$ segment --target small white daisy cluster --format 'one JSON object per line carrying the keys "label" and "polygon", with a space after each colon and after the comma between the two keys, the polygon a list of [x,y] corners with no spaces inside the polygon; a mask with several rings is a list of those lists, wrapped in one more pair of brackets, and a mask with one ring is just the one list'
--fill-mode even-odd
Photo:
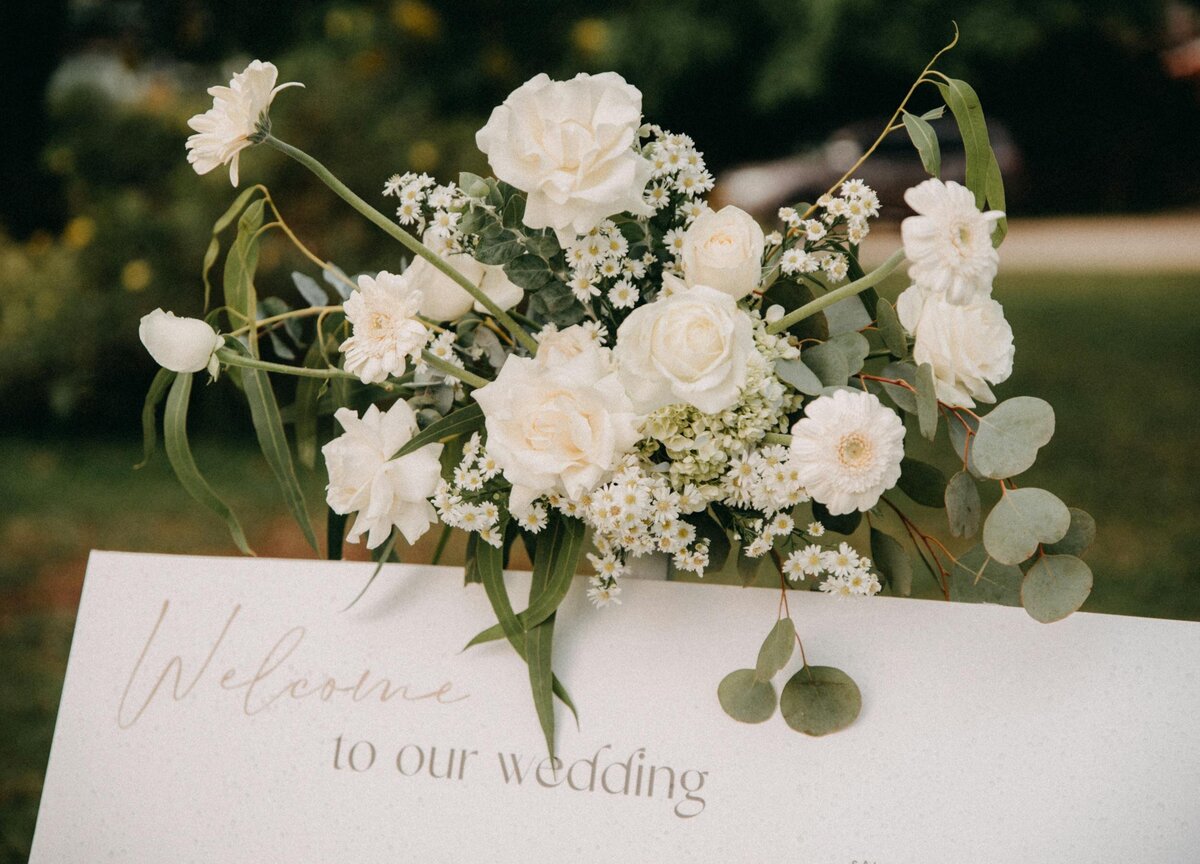
{"label": "small white daisy cluster", "polygon": [[[479,535],[480,539],[499,549],[504,538],[499,529],[499,521],[502,513],[499,503],[507,496],[502,483],[490,483],[500,476],[500,467],[481,444],[480,436],[476,433],[465,443],[461,461],[454,469],[451,481],[441,480],[436,488],[432,501],[440,519],[446,525]],[[540,508],[540,522],[533,529],[522,520],[522,527],[535,532],[546,524],[546,509]]]}
{"label": "small white daisy cluster", "polygon": [[[767,334],[765,323],[756,312],[748,312],[754,324],[755,351],[748,356],[746,383],[736,404],[718,414],[706,414],[686,403],[674,404],[654,411],[645,422],[643,430],[648,437],[641,445],[642,452],[650,456],[661,446],[670,461],[668,475],[673,488],[678,490],[689,484],[705,485],[725,475],[734,455],[746,453],[759,443],[768,432],[787,432],[787,413],[799,406],[799,397],[790,393],[774,375],[774,362],[779,359],[794,359],[800,352],[786,337]],[[719,488],[705,493],[712,501],[723,497]]]}
{"label": "small white daisy cluster", "polygon": [[671,133],[652,123],[639,129],[639,137],[651,139],[642,147],[642,155],[649,159],[652,167],[651,180],[645,191],[644,200],[658,213],[672,207],[686,226],[709,208],[701,197],[713,188],[714,178],[707,168],[702,154],[696,149],[693,139],[686,135]]}
{"label": "small white daisy cluster", "polygon": [[604,220],[586,234],[580,237],[564,251],[571,271],[568,283],[572,293],[581,303],[588,304],[596,297],[603,296],[614,309],[631,309],[638,304],[642,289],[637,283],[646,276],[647,270],[657,259],[648,251],[641,256],[630,257],[629,241],[611,220]]}
{"label": "small white daisy cluster", "polygon": [[780,270],[787,275],[823,273],[830,282],[842,282],[848,275],[849,265],[846,255],[838,249],[841,242],[855,245],[862,242],[869,233],[869,219],[878,215],[880,206],[877,194],[861,180],[851,179],[841,185],[838,195],[824,194],[817,200],[817,207],[824,211],[818,218],[805,218],[792,207],[783,207],[777,213],[786,228],[785,233],[773,232],[768,238],[768,245],[783,246],[779,261]]}
{"label": "small white daisy cluster", "polygon": [[443,253],[462,250],[458,225],[466,198],[454,182],[440,186],[434,178],[425,173],[417,174],[409,172],[402,175],[394,174],[384,184],[383,193],[384,197],[395,197],[401,201],[396,211],[396,218],[401,225],[412,226],[414,233],[423,237],[426,244]]}
{"label": "small white daisy cluster", "polygon": [[841,542],[836,549],[810,544],[789,554],[783,564],[783,573],[790,581],[802,581],[811,576],[815,578],[825,575],[825,579],[818,586],[821,591],[841,597],[860,596],[872,596],[880,592],[881,586],[878,576],[871,572],[872,563],[869,558],[863,557],[846,542]]}
{"label": "small white daisy cluster", "polygon": [[[768,517],[809,500],[800,480],[800,471],[788,447],[780,445],[772,445],[733,456],[721,480],[721,501],[733,507],[754,509]],[[786,530],[771,529],[769,521],[757,539],[771,540],[778,535],[790,533],[793,526],[789,524]],[[757,557],[770,549],[770,541],[764,546],[747,546],[747,555]]]}
{"label": "small white daisy cluster", "polygon": [[[465,368],[464,363],[458,355],[457,334],[451,330],[443,330],[427,344],[425,349],[431,354],[441,360],[459,368]],[[439,375],[446,377],[442,373],[430,370],[428,364],[418,357],[414,367],[417,373]],[[461,387],[461,383],[457,379],[447,378],[447,380],[454,383],[456,387]]]}
{"label": "small white daisy cluster", "polygon": [[566,515],[582,519],[592,529],[595,552],[587,556],[595,571],[588,596],[598,607],[615,601],[619,591],[618,581],[627,571],[626,559],[656,552],[672,555],[675,568],[702,575],[710,562],[707,541],[697,540],[696,527],[682,517],[703,510],[708,503],[693,486],[676,492],[662,473],[648,471],[635,456],[627,456],[608,483],[599,486],[577,501],[554,495],[547,497],[547,503]]}

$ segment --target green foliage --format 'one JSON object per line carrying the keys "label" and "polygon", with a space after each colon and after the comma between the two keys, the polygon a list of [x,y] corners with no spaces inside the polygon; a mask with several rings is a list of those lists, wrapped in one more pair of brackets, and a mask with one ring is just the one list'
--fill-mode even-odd
{"label": "green foliage", "polygon": [[945,489],[944,502],[951,534],[956,537],[972,537],[978,531],[982,509],[982,505],[977,484],[968,471],[959,471],[948,482]]}
{"label": "green foliage", "polygon": [[910,596],[912,589],[913,564],[910,557],[905,552],[901,543],[890,535],[872,526],[870,533],[870,543],[871,555],[875,565],[885,578],[894,593],[900,596]]}
{"label": "green foliage", "polygon": [[820,378],[800,359],[780,359],[775,362],[775,374],[779,379],[793,387],[799,392],[809,396],[816,396],[821,394],[825,386]]}
{"label": "green foliage", "polygon": [[1061,540],[1045,545],[1045,551],[1049,554],[1080,556],[1090,547],[1096,538],[1097,528],[1095,520],[1088,512],[1072,507],[1068,510],[1070,514],[1070,524],[1067,532]]}
{"label": "green foliage", "polygon": [[944,506],[947,487],[947,481],[944,473],[935,466],[907,456],[901,462],[901,474],[897,486],[916,503],[929,507],[939,508]]}
{"label": "green foliage", "polygon": [[941,165],[941,155],[936,133],[928,122],[924,118],[905,111],[902,118],[904,126],[909,137],[920,156],[924,168],[931,177],[939,177]]}
{"label": "green foliage", "polygon": [[772,717],[777,705],[777,696],[773,685],[768,681],[761,680],[754,669],[738,669],[726,676],[718,685],[718,698],[722,708],[730,716],[737,721],[752,724],[764,722]]}
{"label": "green foliage", "polygon": [[974,464],[982,475],[994,479],[1005,479],[1025,472],[1034,464],[1039,450],[1053,438],[1055,423],[1053,408],[1043,400],[1033,397],[1019,396],[1004,401],[978,421],[978,430],[973,440],[971,454]]}
{"label": "green foliage", "polygon": [[1050,623],[1066,617],[1080,608],[1091,592],[1093,580],[1090,568],[1080,559],[1072,555],[1047,554],[1038,559],[1025,576],[1021,588],[1022,604],[1030,616],[1043,623]]}
{"label": "green foliage", "polygon": [[908,343],[906,331],[903,327],[893,306],[890,302],[880,299],[876,305],[876,318],[880,332],[889,351],[898,358],[903,358],[908,353]]}
{"label": "green foliage", "polygon": [[193,458],[187,436],[186,419],[193,377],[193,373],[180,373],[175,376],[166,403],[163,434],[166,453],[180,483],[195,500],[212,511],[225,521],[238,548],[245,554],[252,555],[240,523],[232,511],[212,489],[200,473]]}
{"label": "green foliage", "polygon": [[[987,126],[979,99],[973,88],[963,80],[946,78],[944,83],[938,83],[938,88],[955,118],[962,136],[966,158],[966,185],[975,195],[976,206],[981,210],[987,208],[1003,210],[1005,203],[1003,181],[989,138]],[[1000,246],[1007,232],[1007,217],[999,219],[993,234],[993,245]]]}
{"label": "green foliage", "polygon": [[1002,564],[991,557],[980,543],[958,557],[949,570],[950,600],[957,602],[977,602],[1016,606],[1021,605],[1020,593],[1023,574],[1018,566]]}
{"label": "green foliage", "polygon": [[821,736],[844,729],[856,719],[861,710],[861,694],[856,684],[844,671],[831,667],[806,665],[794,674],[786,683],[780,696],[780,708],[786,722],[792,729],[811,736]]}
{"label": "green foliage", "polygon": [[796,633],[794,623],[790,617],[783,617],[778,620],[764,641],[759,651],[754,674],[759,681],[768,682],[787,665],[795,649]]}
{"label": "green foliage", "polygon": [[919,430],[922,436],[932,441],[936,434],[938,422],[938,405],[933,370],[931,364],[925,363],[917,367],[915,384]]}
{"label": "green foliage", "polygon": [[985,521],[983,535],[984,545],[988,553],[1000,563],[1012,565],[1020,564],[1036,552],[1039,545],[1057,542],[1065,536],[1070,524],[1070,512],[1060,499],[1044,490],[1033,487],[1005,491]]}

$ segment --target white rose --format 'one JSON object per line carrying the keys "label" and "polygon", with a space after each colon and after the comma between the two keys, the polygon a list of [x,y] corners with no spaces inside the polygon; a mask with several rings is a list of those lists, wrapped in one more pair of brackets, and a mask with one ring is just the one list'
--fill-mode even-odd
{"label": "white rose", "polygon": [[974,408],[975,400],[993,403],[996,399],[988,385],[1004,382],[1012,372],[1014,353],[1013,335],[1000,304],[991,298],[975,300],[964,305],[952,303],[940,295],[912,286],[900,295],[895,306],[901,322],[914,337],[914,359],[918,364],[929,363],[933,369],[937,396],[945,405]]}
{"label": "white rose", "polygon": [[158,308],[141,318],[139,326],[139,338],[153,358],[159,365],[169,370],[181,373],[197,372],[207,368],[210,374],[216,375],[219,366],[214,352],[224,344],[224,340],[205,321],[192,318],[182,318]]}
{"label": "white rose", "polygon": [[761,277],[761,266],[765,243],[764,233],[758,223],[746,212],[730,204],[719,211],[707,211],[694,221],[684,236],[682,254],[684,277],[689,286],[700,284],[709,286],[739,299],[749,294],[758,287]]}
{"label": "white rose", "polygon": [[622,380],[637,409],[647,413],[665,405],[687,402],[707,414],[719,413],[736,403],[747,376],[747,361],[754,348],[751,321],[730,295],[704,285],[697,285],[689,289],[679,290],[633,311],[619,328],[614,354]]}
{"label": "white rose", "polygon": [[[607,362],[573,363],[543,368],[536,359],[511,356],[493,382],[473,392],[484,412],[488,451],[512,486],[509,511],[519,514],[526,511],[534,499],[547,493],[561,493],[574,500],[607,479],[639,438],[638,417],[615,372],[606,372]],[[608,351],[598,346],[590,349],[603,357]]]}
{"label": "white rose", "polygon": [[611,352],[600,345],[593,331],[580,325],[573,325],[560,331],[550,325],[539,334],[536,361],[539,368],[546,370],[578,368],[580,374],[586,377],[601,377],[614,370]]}
{"label": "white rose", "polygon": [[633,149],[641,121],[641,93],[616,73],[608,72],[596,75],[580,74],[570,81],[553,81],[545,74],[538,75],[510,94],[503,104],[494,109],[486,125],[475,135],[478,148],[486,154],[496,177],[527,193],[524,223],[531,228],[552,227],[563,247],[610,215],[625,212],[648,216],[654,212],[641,197],[652,170],[650,162]]}
{"label": "white rose", "polygon": [[[430,319],[441,322],[459,319],[474,307],[479,312],[487,311],[466,290],[424,258],[418,256],[404,273],[413,289],[421,292],[422,298],[419,313]],[[445,261],[475,285],[501,308],[506,310],[518,304],[524,296],[524,290],[510,281],[500,265],[483,265],[469,254],[460,252],[443,256]]]}
{"label": "white rose", "polygon": [[414,543],[436,519],[436,511],[427,499],[433,495],[440,479],[440,456],[443,444],[429,444],[398,459],[391,458],[418,431],[415,415],[408,403],[400,400],[384,413],[372,404],[361,418],[351,409],[340,408],[334,416],[346,432],[326,444],[322,450],[328,472],[327,503],[334,512],[343,515],[358,513],[347,539],[355,543],[365,532],[368,548],[376,548],[387,540],[394,528],[399,530],[409,544]]}

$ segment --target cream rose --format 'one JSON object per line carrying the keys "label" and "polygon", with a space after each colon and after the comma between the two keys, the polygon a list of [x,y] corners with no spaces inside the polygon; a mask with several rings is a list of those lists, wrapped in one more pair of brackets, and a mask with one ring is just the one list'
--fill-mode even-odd
{"label": "cream rose", "polygon": [[215,351],[223,345],[223,339],[203,320],[191,318],[182,318],[158,308],[142,317],[139,326],[139,338],[153,358],[159,365],[169,370],[181,373],[191,373],[207,369],[214,377],[219,367]]}
{"label": "cream rose", "polygon": [[1014,353],[1013,335],[1000,304],[991,298],[977,299],[962,305],[953,303],[939,295],[913,285],[899,296],[896,307],[901,323],[915,337],[913,359],[919,364],[928,363],[933,368],[937,398],[949,406],[974,407],[976,400],[990,403],[996,400],[988,384],[1002,383],[1012,373]]}
{"label": "cream rose", "polygon": [[637,409],[646,413],[669,404],[688,403],[708,414],[717,414],[736,403],[747,376],[747,361],[754,348],[751,321],[730,295],[701,284],[681,291],[677,284],[672,294],[634,310],[619,328],[614,354],[621,378]]}
{"label": "cream rose", "polygon": [[512,487],[509,510],[519,516],[538,496],[557,492],[575,500],[607,479],[640,436],[637,415],[615,372],[608,371],[607,349],[594,346],[595,361],[543,367],[535,359],[512,356],[506,361],[495,381],[473,392],[484,412],[488,454],[494,458]]}
{"label": "cream rose", "polygon": [[746,296],[759,286],[765,239],[762,229],[750,215],[730,204],[719,211],[708,211],[696,218],[683,237],[682,262],[685,281],[689,286],[706,285],[730,295],[736,300]]}
{"label": "cream rose", "polygon": [[654,210],[643,201],[643,192],[652,170],[650,162],[633,149],[641,119],[641,93],[616,73],[610,72],[594,75],[582,73],[568,81],[554,81],[541,73],[510,94],[503,104],[494,109],[486,125],[476,135],[477,145],[487,156],[496,177],[527,193],[524,223],[532,228],[553,228],[563,247],[610,215],[623,212],[650,216]]}
{"label": "cream rose", "polygon": [[551,325],[539,334],[536,361],[539,368],[547,371],[556,370],[578,369],[581,375],[596,378],[607,374],[614,369],[611,352],[600,345],[594,332],[580,325],[573,325],[559,331]]}
{"label": "cream rose", "polygon": [[[459,319],[474,307],[479,312],[487,311],[466,290],[424,258],[418,256],[404,273],[412,290],[421,292],[422,297],[419,312],[427,318],[441,322]],[[459,252],[443,256],[448,263],[474,284],[502,309],[508,309],[518,304],[525,295],[523,289],[510,281],[501,266],[482,264],[466,253]]]}

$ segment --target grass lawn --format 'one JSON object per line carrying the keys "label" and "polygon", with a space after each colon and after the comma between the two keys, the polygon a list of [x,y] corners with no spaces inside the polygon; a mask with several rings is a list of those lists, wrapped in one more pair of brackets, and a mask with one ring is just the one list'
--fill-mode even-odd
{"label": "grass lawn", "polygon": [[[1200,446],[1200,275],[1142,276],[1001,276],[996,290],[1017,334],[1016,372],[998,395],[1030,394],[1048,399],[1058,412],[1057,434],[1021,485],[1041,485],[1097,517],[1100,536],[1087,557],[1095,573],[1095,588],[1086,610],[1200,620],[1200,489],[1195,456]],[[141,472],[129,469],[140,458],[139,441],[0,440],[0,670],[0,846],[0,862],[23,861],[27,854],[87,549],[97,548],[189,553],[235,553],[221,523],[192,502],[176,483],[161,454]],[[307,553],[302,539],[285,515],[269,471],[248,441],[234,446],[209,441],[196,446],[197,462],[243,518],[251,543],[262,555],[299,556]],[[311,501],[320,501],[320,479],[307,478]],[[920,518],[933,526],[942,514],[925,510]],[[930,579],[917,575],[918,590],[930,593]],[[132,429],[139,406],[129,406]],[[429,554],[424,543],[413,559]],[[953,457],[941,462],[953,471]]]}

